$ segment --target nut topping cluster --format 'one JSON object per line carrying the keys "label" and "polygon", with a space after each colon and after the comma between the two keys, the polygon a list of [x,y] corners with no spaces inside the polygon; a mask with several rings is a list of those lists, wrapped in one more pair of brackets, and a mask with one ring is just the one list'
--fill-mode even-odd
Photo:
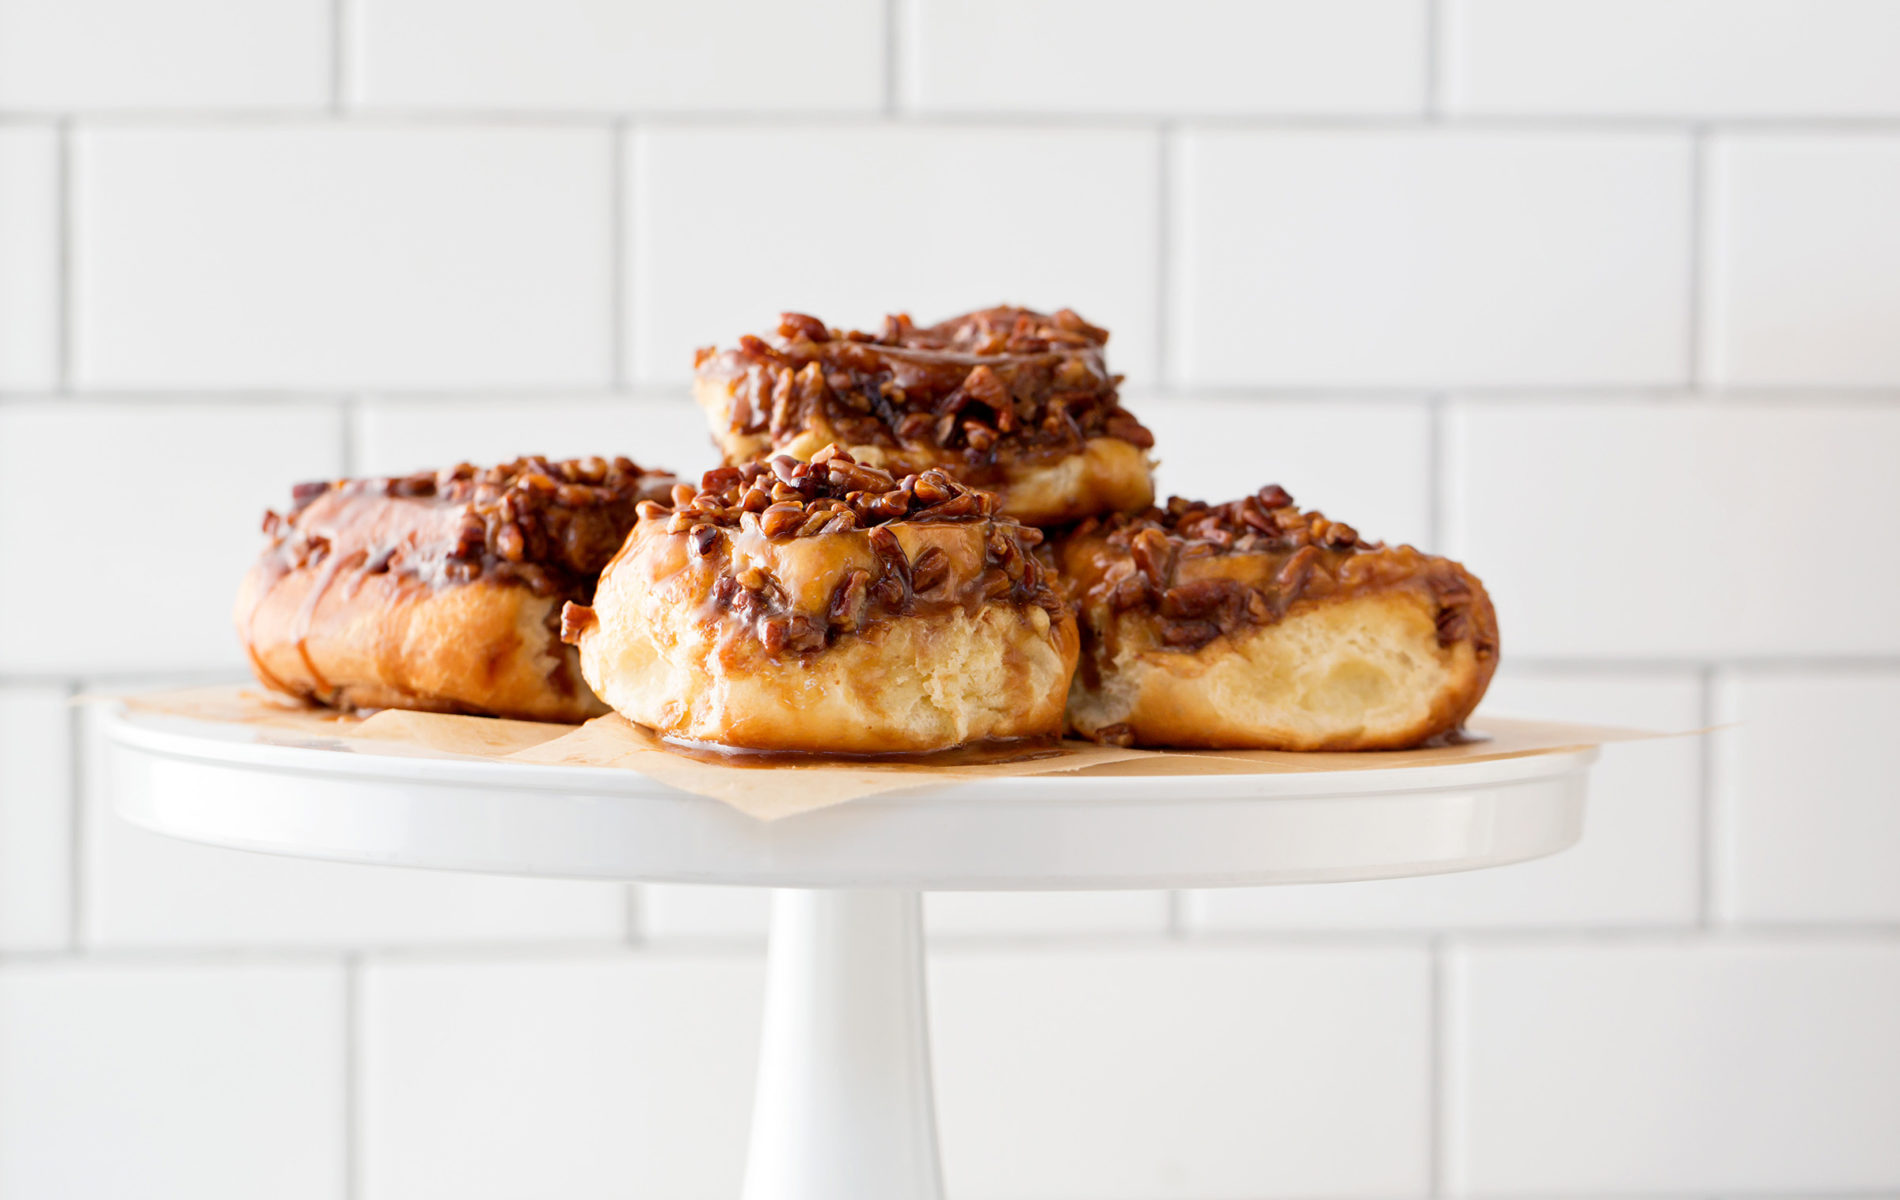
{"label": "nut topping cluster", "polygon": [[637,503],[666,490],[672,476],[644,470],[626,458],[590,457],[559,461],[531,455],[498,466],[479,468],[466,463],[442,470],[396,477],[303,483],[292,489],[293,505],[288,514],[266,513],[263,525],[275,548],[297,566],[321,563],[336,532],[306,528],[306,519],[320,499],[378,496],[410,500],[463,511],[446,540],[366,548],[360,569],[368,573],[400,571],[450,582],[465,582],[481,577],[526,584],[538,595],[592,593],[592,582],[620,546],[636,518]]}
{"label": "nut topping cluster", "polygon": [[[757,534],[772,540],[862,532],[874,557],[875,570],[856,568],[845,573],[823,614],[795,611],[777,582],[756,568],[735,569],[722,560],[714,599],[718,609],[774,653],[817,650],[888,617],[908,615],[924,605],[965,606],[1001,602],[1034,609],[1039,628],[1065,612],[1065,604],[1052,585],[1052,571],[1034,551],[1043,538],[1040,530],[994,515],[995,496],[967,487],[936,468],[897,479],[888,472],[856,462],[850,454],[831,445],[803,463],[788,456],[706,472],[699,490],[675,484],[669,504],[648,500],[639,505],[641,520],[664,521],[667,533],[685,534],[694,557],[719,561],[733,532]],[[891,524],[987,523],[984,566],[977,578],[952,586],[950,559],[940,547],[928,547],[910,559]]]}
{"label": "nut topping cluster", "polygon": [[767,432],[776,444],[794,438],[821,418],[849,443],[956,452],[970,468],[1009,460],[1071,454],[1091,437],[1116,437],[1144,449],[1153,446],[1153,435],[1118,403],[1118,377],[1106,372],[1102,350],[1108,334],[1067,309],[1050,316],[1027,309],[998,307],[919,329],[905,315],[888,316],[879,334],[833,329],[807,314],[782,313],[777,344],[749,335],[732,351],[701,350],[697,362],[702,374],[732,378],[730,427],[741,432]]}
{"label": "nut topping cluster", "polygon": [[[995,496],[963,484],[941,469],[932,469],[898,479],[889,472],[863,464],[835,445],[819,450],[808,463],[783,454],[770,460],[706,471],[697,491],[682,483],[671,488],[670,533],[712,527],[747,529],[774,538],[845,532],[898,521],[946,521],[991,519],[995,511]],[[646,500],[637,508],[642,519],[666,516],[668,505]]]}
{"label": "nut topping cluster", "polygon": [[[1155,613],[1163,645],[1191,651],[1243,626],[1268,624],[1283,618],[1294,602],[1421,575],[1437,603],[1438,640],[1442,646],[1483,632],[1469,614],[1474,594],[1461,569],[1403,546],[1393,550],[1361,540],[1355,529],[1316,512],[1302,512],[1283,488],[1272,484],[1241,500],[1215,505],[1178,498],[1140,514],[1085,521],[1071,535],[1076,541],[1100,535],[1114,558],[1089,590],[1084,603],[1105,605],[1112,614],[1141,608]],[[1259,584],[1195,570],[1194,560],[1233,554],[1259,555],[1266,559],[1271,573]]]}

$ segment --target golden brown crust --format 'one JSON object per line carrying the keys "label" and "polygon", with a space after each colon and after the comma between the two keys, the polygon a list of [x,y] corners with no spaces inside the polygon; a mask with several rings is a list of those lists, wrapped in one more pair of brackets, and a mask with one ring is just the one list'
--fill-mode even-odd
{"label": "golden brown crust", "polygon": [[530,457],[484,471],[465,465],[438,473],[301,485],[290,513],[265,517],[271,541],[243,583],[234,616],[256,674],[267,687],[317,703],[344,708],[397,707],[563,721],[577,721],[606,711],[579,676],[577,657],[557,637],[560,605],[590,598],[599,569],[623,541],[642,498],[665,493],[672,477],[641,470],[626,460],[576,460],[560,463]]}
{"label": "golden brown crust", "polygon": [[999,511],[1030,524],[1057,524],[1100,513],[1139,509],[1154,499],[1148,451],[1153,436],[1118,403],[1118,377],[1107,373],[1102,352],[1108,334],[1067,310],[1053,315],[995,307],[921,329],[899,314],[878,334],[840,331],[802,314],[784,313],[776,345],[749,336],[734,350],[700,352],[694,393],[729,464],[785,453],[802,459],[834,443],[866,463],[902,475],[937,468],[1000,496]]}
{"label": "golden brown crust", "polygon": [[576,723],[607,711],[581,680],[577,655],[558,640],[558,597],[537,595],[528,587],[482,579],[442,588],[388,573],[353,578],[338,586],[318,565],[274,575],[261,566],[252,569],[240,590],[235,617],[249,632],[247,645],[257,678],[275,690],[342,709],[390,707]]}
{"label": "golden brown crust", "polygon": [[1282,490],[1268,487],[1255,496],[1222,507],[1174,500],[1166,510],[1078,527],[1057,550],[1080,614],[1085,652],[1069,704],[1070,723],[1085,736],[1137,745],[1305,750],[1367,750],[1409,747],[1456,729],[1477,705],[1496,667],[1498,639],[1495,611],[1480,582],[1461,565],[1414,549],[1364,543],[1351,528],[1296,508]]}
{"label": "golden brown crust", "polygon": [[597,693],[624,716],[670,736],[756,750],[859,754],[931,752],[977,741],[1053,736],[1061,730],[1063,703],[1079,649],[1076,627],[1036,553],[1037,532],[986,512],[991,499],[935,472],[901,482],[829,450],[809,464],[786,459],[709,472],[699,493],[681,488],[673,506],[651,505],[602,579],[592,608],[569,606],[567,631],[580,647],[582,672]]}

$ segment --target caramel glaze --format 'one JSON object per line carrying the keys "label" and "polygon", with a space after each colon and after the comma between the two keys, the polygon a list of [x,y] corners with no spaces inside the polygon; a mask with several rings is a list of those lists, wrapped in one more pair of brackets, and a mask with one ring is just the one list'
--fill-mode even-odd
{"label": "caramel glaze", "polygon": [[904,314],[888,317],[879,333],[837,330],[806,314],[782,313],[776,345],[748,335],[735,350],[700,349],[695,359],[699,377],[729,389],[729,427],[734,433],[762,435],[774,448],[820,426],[846,445],[886,448],[891,462],[915,468],[954,463],[960,477],[983,486],[1001,482],[1006,464],[1055,460],[1076,453],[1091,438],[1117,438],[1143,449],[1153,447],[1153,435],[1118,403],[1119,376],[1108,374],[1102,352],[1109,334],[1066,309],[1052,315],[1010,306],[975,311],[920,329]]}
{"label": "caramel glaze", "polygon": [[[313,661],[306,644],[319,606],[341,577],[351,596],[372,576],[387,575],[402,582],[404,592],[433,590],[483,579],[530,589],[535,595],[584,602],[591,598],[598,576],[636,520],[636,505],[673,485],[671,474],[646,471],[625,458],[554,461],[531,455],[489,469],[462,464],[439,472],[299,484],[294,489],[287,513],[266,512],[262,530],[271,538],[255,569],[259,579],[252,607],[240,622],[240,632],[256,674],[268,687],[318,703],[332,703],[337,692]],[[310,569],[320,573],[297,614],[293,640],[315,687],[293,686],[267,670],[251,634],[255,617],[272,591],[291,572]],[[577,685],[565,655],[557,656],[549,681],[564,695],[573,695]],[[558,602],[550,612],[550,634],[558,637]]]}
{"label": "caramel glaze", "polygon": [[1301,609],[1371,592],[1414,590],[1432,604],[1440,646],[1468,640],[1481,661],[1499,652],[1495,613],[1474,577],[1460,564],[1403,546],[1364,542],[1351,526],[1297,508],[1285,490],[1272,484],[1243,500],[1218,505],[1172,497],[1165,508],[1081,522],[1056,547],[1061,570],[1082,618],[1084,651],[1079,668],[1087,685],[1100,686],[1100,665],[1116,656],[1124,612],[1148,615],[1156,650],[1191,653],[1240,628],[1272,624]]}
{"label": "caramel glaze", "polygon": [[[706,472],[699,489],[675,485],[670,504],[647,501],[614,569],[636,568],[645,574],[644,592],[669,604],[695,607],[699,620],[716,629],[720,656],[732,667],[761,651],[771,656],[811,654],[893,618],[961,610],[970,614],[999,603],[1021,608],[1039,632],[1067,614],[1036,529],[994,514],[995,496],[969,488],[936,468],[898,480],[887,472],[863,465],[833,446],[819,451],[808,464],[788,457]],[[596,620],[591,609],[572,602],[564,610],[562,636],[572,643]]]}

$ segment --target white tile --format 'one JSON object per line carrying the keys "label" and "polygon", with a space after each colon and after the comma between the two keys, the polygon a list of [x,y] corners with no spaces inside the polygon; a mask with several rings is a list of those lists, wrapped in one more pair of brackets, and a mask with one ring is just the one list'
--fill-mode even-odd
{"label": "white tile", "polygon": [[[1170,900],[1164,891],[1009,893],[953,892],[927,894],[924,903],[925,929],[932,936],[1022,936],[1041,937],[1111,933],[1161,933],[1169,926]],[[771,894],[770,889],[648,884],[640,889],[638,908],[642,934],[649,939],[712,939],[758,944],[766,939],[770,920]]]}
{"label": "white tile", "polygon": [[1452,993],[1447,1163],[1453,1194],[1486,1196],[1864,1192],[1900,1187],[1900,1047],[1900,948],[1891,943],[1812,943],[1511,946],[1463,951],[1448,966]]}
{"label": "white tile", "polygon": [[208,847],[147,832],[120,819],[109,807],[123,752],[107,749],[93,726],[89,735],[87,784],[84,797],[83,938],[88,946],[103,948],[357,946],[540,941],[619,941],[625,934],[625,891],[617,884],[425,871],[331,863]]}
{"label": "white tile", "polygon": [[528,1196],[559,1196],[576,1200],[630,1196],[729,1197],[739,1194],[761,1017],[762,971],[753,960],[710,956],[657,956],[496,964],[371,964],[364,973],[362,1150],[364,1200],[508,1200]]}
{"label": "white tile", "polygon": [[72,772],[71,715],[66,690],[57,686],[0,686],[0,950],[46,949],[66,946],[70,935]]}
{"label": "white tile", "polygon": [[0,389],[48,389],[56,383],[59,333],[59,198],[57,137],[50,129],[0,128],[0,262],[6,265],[0,272]]}
{"label": "white tile", "polygon": [[[1711,150],[1706,188],[1708,235],[1704,346],[1705,370],[1715,381],[1732,386],[1818,385],[1900,387],[1900,236],[1892,217],[1900,205],[1900,135],[1718,137]],[[1890,65],[1900,45],[1885,54]]]}
{"label": "white tile", "polygon": [[[10,563],[32,563],[64,579],[110,581],[112,585],[69,588],[58,597],[62,626],[74,636],[46,637],[46,595],[34,589],[0,588],[0,670],[37,673],[148,671],[234,665],[243,661],[229,615],[240,579],[263,545],[258,528],[263,510],[287,503],[292,482],[335,475],[340,467],[340,418],[334,409],[313,405],[90,402],[77,399],[13,404],[0,408],[0,556]],[[47,504],[57,506],[57,519],[47,520]]]}
{"label": "white tile", "polygon": [[933,960],[931,999],[947,1191],[967,1199],[1035,1196],[1042,1200],[1172,1197],[1243,1200],[1263,1196],[1386,1196],[1423,1194],[1428,1186],[1428,990],[1426,955],[1405,949],[1228,949],[1159,947],[1122,950],[955,953]]}
{"label": "white tile", "polygon": [[1154,134],[1126,129],[868,126],[791,126],[658,129],[633,134],[629,275],[632,282],[629,321],[636,379],[673,382],[690,376],[695,348],[774,328],[781,309],[808,311],[835,325],[874,327],[884,312],[906,310],[922,322],[1005,301],[1046,308],[1071,307],[1112,330],[1110,365],[1137,380],[1151,377],[1154,363],[1157,154]]}
{"label": "white tile", "polygon": [[398,473],[466,461],[491,464],[534,452],[556,457],[624,454],[646,468],[666,468],[692,479],[718,463],[705,413],[684,394],[651,399],[546,397],[517,400],[475,400],[443,398],[374,401],[365,405],[358,428],[356,471],[366,474]]}
{"label": "white tile", "polygon": [[1720,735],[1722,864],[1721,915],[1738,921],[1900,921],[1900,745],[1892,734],[1900,725],[1900,675],[1743,672],[1724,680],[1722,721],[1735,723]]}
{"label": "white tile", "polygon": [[1030,5],[1004,0],[907,0],[903,24],[906,40],[904,77],[909,104],[927,111],[1237,114],[1252,113],[1415,113],[1422,109],[1425,65],[1425,6],[1417,0],[1342,0],[1322,5],[1293,0],[1177,0],[1163,8],[1138,0],[1044,0]]}
{"label": "white tile", "polygon": [[884,10],[879,0],[822,0],[796,5],[761,5],[745,0],[701,0],[692,4],[631,4],[605,0],[379,0],[364,6],[354,42],[359,54],[357,97],[368,105],[412,109],[610,111],[753,111],[876,110],[883,101]]}
{"label": "white tile", "polygon": [[636,903],[641,932],[648,939],[715,939],[760,942],[766,938],[770,920],[771,893],[769,889],[691,885],[656,884],[641,886]]}
{"label": "white tile", "polygon": [[117,965],[12,964],[0,970],[0,1192],[10,1197],[188,1197],[192,1200],[335,1200],[345,1189],[343,976],[338,968],[317,966]]}
{"label": "white tile", "polygon": [[930,936],[1018,936],[1049,937],[1067,935],[1163,933],[1169,928],[1170,896],[1166,891],[1111,891],[1107,892],[945,892],[928,894],[924,901],[925,929]]}
{"label": "white tile", "polygon": [[610,373],[610,141],[607,132],[587,129],[305,124],[290,126],[86,129],[75,142],[75,368],[80,384],[93,387],[547,387],[602,386]]}
{"label": "white tile", "polygon": [[1691,658],[1731,655],[1900,653],[1900,621],[1894,620],[1892,597],[1900,591],[1900,559],[1870,549],[1870,523],[1900,510],[1900,411],[1868,405],[1810,403],[1794,406],[1603,403],[1464,404],[1453,408],[1447,439],[1452,461],[1446,507],[1448,549],[1484,578],[1500,612],[1504,654]]}
{"label": "white tile", "polygon": [[[1410,929],[1589,927],[1692,924],[1698,916],[1700,868],[1699,780],[1701,748],[1693,737],[1608,746],[1591,773],[1583,841],[1547,859],[1497,869],[1440,876],[1353,884],[1222,890],[1191,893],[1188,910],[1191,928],[1222,931],[1249,929]],[[1507,668],[1484,701],[1482,712],[1610,724],[1673,732],[1695,729],[1701,725],[1701,687],[1692,672],[1650,673],[1619,677],[1509,672]]]}
{"label": "white tile", "polygon": [[1366,401],[1350,399],[1205,401],[1143,397],[1138,393],[1128,397],[1127,404],[1156,435],[1157,488],[1160,495],[1178,494],[1214,501],[1234,499],[1277,481],[1303,506],[1320,508],[1373,538],[1430,548],[1431,466],[1430,414],[1423,403]]}
{"label": "white tile", "polygon": [[1900,7],[1883,0],[1447,0],[1441,16],[1441,69],[1447,110],[1463,114],[1648,115],[1722,117],[1847,115],[1868,116],[1900,114],[1900,75],[1892,69],[1900,44]]}
{"label": "white tile", "polygon": [[328,103],[330,96],[330,4],[319,0],[0,0],[0,109],[36,111],[314,108]]}
{"label": "white tile", "polygon": [[1178,268],[1169,334],[1179,348],[1174,373],[1189,385],[1359,386],[1664,384],[1686,379],[1690,161],[1687,137],[1657,134],[1195,130],[1179,138],[1172,207]]}

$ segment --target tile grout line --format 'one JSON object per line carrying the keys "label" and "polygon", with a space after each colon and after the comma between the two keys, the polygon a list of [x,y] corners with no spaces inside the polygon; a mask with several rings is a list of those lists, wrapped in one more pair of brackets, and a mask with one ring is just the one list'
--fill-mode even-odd
{"label": "tile grout line", "polygon": [[1689,211],[1686,322],[1686,367],[1688,386],[1692,393],[1699,388],[1703,377],[1701,358],[1704,352],[1702,327],[1705,290],[1702,279],[1707,258],[1705,204],[1708,145],[1706,127],[1697,124],[1690,132],[1690,173],[1688,193]]}
{"label": "tile grout line", "polygon": [[1426,532],[1430,541],[1427,549],[1434,553],[1442,552],[1445,544],[1446,488],[1448,477],[1446,422],[1446,398],[1442,392],[1427,397],[1428,422],[1427,427],[1427,475]]}
{"label": "tile grout line", "polygon": [[362,1078],[361,1061],[361,991],[363,958],[360,952],[350,952],[343,960],[343,1126],[344,1200],[357,1200],[362,1195],[363,1173],[361,1138],[361,1096]]}
{"label": "tile grout line", "polygon": [[1431,1100],[1430,1196],[1439,1197],[1455,1194],[1453,1171],[1453,1140],[1462,1136],[1464,1120],[1459,1097],[1459,1070],[1464,1052],[1459,1026],[1464,999],[1452,958],[1457,952],[1456,943],[1444,937],[1433,939],[1432,1009],[1433,1025],[1432,1095]]}
{"label": "tile grout line", "polygon": [[344,398],[340,408],[341,418],[339,457],[340,475],[345,478],[355,477],[361,471],[364,410],[364,399],[359,395],[351,395]]}
{"label": "tile grout line", "polygon": [[[489,108],[422,109],[393,106],[348,109],[348,115],[379,126],[428,128],[506,125],[588,128],[619,119],[647,120],[672,129],[725,128],[772,129],[806,125],[843,128],[887,125],[894,114],[916,127],[989,129],[1026,127],[1042,131],[1084,129],[1145,130],[1163,118],[1204,128],[1268,133],[1317,130],[1384,132],[1425,131],[1444,125],[1475,132],[1547,133],[1553,136],[1693,132],[1822,136],[1900,133],[1900,116],[1711,117],[1690,113],[1613,116],[1583,113],[1363,114],[1337,113],[1186,111],[1154,112],[1039,110],[944,111],[912,110],[889,113],[876,107],[689,111],[638,107],[573,109]],[[336,116],[337,107],[328,99],[318,104],[257,108],[88,109],[86,124],[114,128],[299,126]],[[44,124],[47,113],[0,110],[0,127]],[[346,54],[343,84],[352,83]]]}
{"label": "tile grout line", "polygon": [[83,951],[85,860],[84,780],[87,770],[85,747],[85,708],[70,701],[82,693],[82,685],[76,681],[67,681],[65,688],[69,702],[67,717],[69,745],[67,749],[69,777],[67,781],[68,819],[68,878],[67,950],[73,954]]}
{"label": "tile grout line", "polygon": [[1427,1084],[1427,1172],[1428,1196],[1436,1198],[1445,1195],[1443,1137],[1445,1125],[1442,1102],[1445,1086],[1445,940],[1444,936],[1433,936],[1429,941],[1427,1014],[1429,1026]]}
{"label": "tile grout line", "polygon": [[641,886],[636,884],[624,884],[623,907],[623,941],[627,946],[644,947],[648,941],[645,929],[643,907],[643,892]]}
{"label": "tile grout line", "polygon": [[882,8],[883,26],[883,58],[881,114],[887,118],[897,116],[900,108],[900,58],[903,39],[900,25],[902,0],[883,0]]}
{"label": "tile grout line", "polygon": [[347,42],[354,29],[351,8],[352,0],[331,0],[330,9],[331,36],[330,42],[329,82],[330,92],[328,111],[333,116],[342,116],[347,111],[349,87]]}
{"label": "tile grout line", "polygon": [[64,118],[55,124],[56,255],[57,321],[55,336],[55,373],[57,394],[67,395],[73,392],[73,330],[76,314],[73,280],[74,204],[72,137],[72,121]]}
{"label": "tile grout line", "polygon": [[[1723,923],[1705,931],[1691,924],[1580,927],[1557,924],[1520,927],[1460,926],[1437,931],[1348,928],[1217,930],[1175,939],[1163,931],[940,934],[930,938],[930,953],[956,955],[1084,953],[1128,949],[1301,952],[1318,948],[1429,953],[1434,939],[1443,940],[1447,962],[1462,949],[1510,952],[1526,949],[1632,947],[1700,948],[1735,945],[1780,950],[1821,945],[1892,948],[1900,945],[1900,922]],[[0,951],[0,965],[86,962],[97,964],[202,968],[269,965],[342,966],[352,957],[383,963],[532,965],[581,961],[622,961],[631,947],[619,939],[564,939],[480,944],[446,941],[378,946],[371,953],[334,944],[304,946],[221,944],[161,946],[118,946]],[[638,949],[657,961],[756,958],[767,946],[763,934],[743,935],[673,935],[644,942]],[[1446,1074],[1455,1079],[1456,1037],[1447,1038]]]}
{"label": "tile grout line", "polygon": [[[1716,927],[1721,904],[1720,874],[1723,869],[1721,849],[1725,836],[1722,826],[1720,790],[1726,780],[1719,745],[1721,733],[1709,733],[1697,739],[1698,788],[1697,793],[1697,820],[1699,873],[1696,923],[1699,930],[1708,931]],[[1720,698],[1726,686],[1724,669],[1711,663],[1701,668],[1699,721],[1704,728],[1711,728],[1721,720],[1726,706]]]}
{"label": "tile grout line", "polygon": [[609,248],[610,270],[609,306],[609,363],[610,377],[615,388],[624,388],[627,383],[625,336],[627,311],[628,267],[626,206],[628,163],[627,145],[631,126],[627,120],[615,120],[610,127],[609,210]]}
{"label": "tile grout line", "polygon": [[1163,121],[1156,128],[1156,229],[1154,353],[1153,377],[1159,381],[1170,381],[1173,358],[1169,344],[1171,332],[1170,311],[1175,301],[1173,216],[1173,161],[1177,127],[1173,121]]}

